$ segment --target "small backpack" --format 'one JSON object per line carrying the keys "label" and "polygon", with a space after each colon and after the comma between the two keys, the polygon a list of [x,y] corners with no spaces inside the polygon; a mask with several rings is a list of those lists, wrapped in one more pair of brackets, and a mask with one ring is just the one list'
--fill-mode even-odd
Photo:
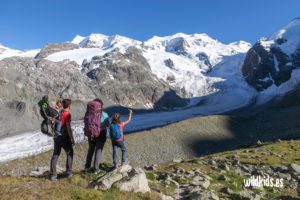
{"label": "small backpack", "polygon": [[[48,102],[44,101],[45,100],[40,100],[38,103],[39,108],[40,106],[40,112],[41,116],[45,119],[43,120],[47,120],[49,115],[50,118],[51,117],[55,117],[59,116],[59,114],[55,109],[50,106],[49,106]],[[44,111],[44,112],[42,111],[43,109]]]}
{"label": "small backpack", "polygon": [[120,129],[120,125],[117,123],[113,123],[115,124],[111,124],[110,127],[110,138],[115,141],[121,138],[122,136],[121,130]]}
{"label": "small backpack", "polygon": [[[38,103],[38,105],[40,108],[40,113],[44,120],[42,121],[41,126],[41,132],[46,135],[52,137],[55,135],[54,130],[54,126],[51,120],[49,120],[47,116],[49,113],[49,105],[46,101],[42,100],[41,99]],[[42,111],[43,109],[44,111],[44,112]]]}
{"label": "small backpack", "polygon": [[41,132],[46,135],[52,137],[55,135],[53,127],[53,123],[49,120],[43,120],[41,126]]}
{"label": "small backpack", "polygon": [[87,110],[85,114],[84,121],[84,132],[85,136],[95,138],[99,137],[101,130],[101,125],[100,127],[102,109],[102,105],[100,102],[96,101],[90,101],[87,105]]}

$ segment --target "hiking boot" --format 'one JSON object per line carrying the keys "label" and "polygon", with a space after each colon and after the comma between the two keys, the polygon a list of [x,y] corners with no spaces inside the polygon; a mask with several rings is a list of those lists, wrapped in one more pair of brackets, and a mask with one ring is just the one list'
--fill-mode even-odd
{"label": "hiking boot", "polygon": [[51,175],[50,178],[51,181],[57,181],[58,179],[57,180],[57,175]]}
{"label": "hiking boot", "polygon": [[129,165],[129,163],[127,162],[122,162],[121,166]]}
{"label": "hiking boot", "polygon": [[115,166],[110,167],[108,171],[113,171],[117,169],[117,166],[113,165]]}
{"label": "hiking boot", "polygon": [[84,171],[85,173],[89,173],[90,172],[90,168],[85,168]]}

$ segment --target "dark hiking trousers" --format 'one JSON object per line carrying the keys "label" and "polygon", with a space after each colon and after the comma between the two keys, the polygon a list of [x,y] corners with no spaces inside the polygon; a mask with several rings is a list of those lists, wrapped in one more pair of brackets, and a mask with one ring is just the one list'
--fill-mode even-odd
{"label": "dark hiking trousers", "polygon": [[56,165],[57,167],[57,162],[61,152],[62,147],[66,153],[67,160],[66,161],[66,171],[68,175],[71,174],[72,174],[72,170],[73,154],[73,147],[71,141],[68,137],[64,136],[59,136],[55,138],[54,139],[54,150],[53,155],[51,161],[50,167],[50,171],[52,176],[57,176]]}
{"label": "dark hiking trousers", "polygon": [[93,156],[94,156],[94,167],[95,171],[99,170],[99,165],[102,155],[103,150],[106,140],[106,130],[104,129],[105,130],[101,130],[101,133],[99,137],[94,139],[88,138],[89,147],[88,150],[87,154],[86,159],[85,169],[89,169],[91,166],[91,164]]}

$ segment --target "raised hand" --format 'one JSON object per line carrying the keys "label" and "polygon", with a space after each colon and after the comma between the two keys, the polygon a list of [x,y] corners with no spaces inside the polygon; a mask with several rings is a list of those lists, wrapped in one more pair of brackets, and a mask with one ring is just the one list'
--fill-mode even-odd
{"label": "raised hand", "polygon": [[133,113],[132,109],[128,109],[129,111],[129,115],[132,115]]}

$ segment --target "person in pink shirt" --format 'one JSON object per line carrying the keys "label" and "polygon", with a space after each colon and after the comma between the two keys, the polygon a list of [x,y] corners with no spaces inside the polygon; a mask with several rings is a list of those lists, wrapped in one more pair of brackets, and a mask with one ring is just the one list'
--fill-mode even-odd
{"label": "person in pink shirt", "polygon": [[112,140],[113,154],[113,162],[114,168],[117,168],[118,161],[118,157],[117,152],[118,148],[120,148],[122,152],[122,166],[126,164],[126,146],[124,140],[124,134],[123,129],[124,131],[124,126],[131,122],[131,118],[133,113],[131,109],[129,109],[129,116],[127,121],[123,122],[122,122],[120,118],[121,118],[120,113],[113,114],[112,121],[110,128],[110,135]]}

